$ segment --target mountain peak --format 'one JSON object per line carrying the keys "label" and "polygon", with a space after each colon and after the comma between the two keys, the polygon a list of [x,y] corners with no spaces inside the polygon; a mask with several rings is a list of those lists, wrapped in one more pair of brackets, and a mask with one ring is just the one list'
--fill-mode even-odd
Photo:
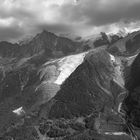
{"label": "mountain peak", "polygon": [[57,36],[55,34],[46,30],[43,30],[40,34],[39,32],[39,36],[49,36],[47,35],[51,36],[49,35],[53,36]]}

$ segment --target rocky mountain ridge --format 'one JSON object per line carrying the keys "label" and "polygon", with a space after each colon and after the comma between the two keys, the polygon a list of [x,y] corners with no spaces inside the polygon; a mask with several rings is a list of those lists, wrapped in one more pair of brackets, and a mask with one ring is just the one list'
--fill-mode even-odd
{"label": "rocky mountain ridge", "polygon": [[26,57],[32,57],[32,56],[40,54],[40,53],[46,55],[46,57],[52,57],[50,58],[59,57],[65,56],[69,54],[74,53],[80,48],[82,44],[78,42],[75,42],[69,39],[64,37],[60,37],[56,35],[55,34],[44,30],[44,31],[36,35],[36,36],[29,40],[25,42],[13,44],[5,41],[0,42],[0,56],[3,57],[17,58]]}
{"label": "rocky mountain ridge", "polygon": [[[77,54],[74,49],[74,54],[63,56],[57,58],[47,57],[49,55],[43,55],[40,50],[44,44],[49,42],[50,44],[49,48],[55,49],[54,41],[57,37],[53,34],[51,34],[51,38],[47,40],[48,42],[42,42],[42,38],[46,38],[47,33],[44,33],[40,40],[40,34],[33,39],[38,41],[29,42],[29,43],[33,49],[35,44],[39,44],[40,46],[27,53],[24,58],[18,60],[14,58],[14,54],[11,54],[11,59],[1,57],[0,82],[0,136],[2,140],[45,140],[83,140],[94,140],[122,140],[137,140],[140,138],[139,133],[139,108],[139,57],[139,49],[135,44],[139,43],[139,33],[134,33],[117,41],[116,44],[120,41],[124,42],[124,48],[128,39],[132,39],[130,45],[136,46],[133,52],[126,50],[130,54],[126,56],[124,52],[120,54],[113,51],[114,47],[112,44],[107,47],[100,47],[86,51]],[[38,55],[29,58],[29,54],[34,54],[34,53]],[[63,47],[60,42],[60,47],[63,51]],[[23,55],[26,51],[23,52]]]}

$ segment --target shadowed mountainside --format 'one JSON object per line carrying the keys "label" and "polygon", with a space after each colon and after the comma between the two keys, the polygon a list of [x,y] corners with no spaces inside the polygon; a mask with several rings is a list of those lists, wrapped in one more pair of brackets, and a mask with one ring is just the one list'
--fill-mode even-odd
{"label": "shadowed mountainside", "polygon": [[126,109],[130,120],[129,121],[133,123],[134,126],[139,127],[140,127],[140,106],[139,108],[140,104],[140,77],[140,53],[136,58],[132,64],[130,71],[130,75],[129,78],[126,83],[126,88],[127,88],[129,92],[129,96],[127,97],[125,101],[127,109]]}

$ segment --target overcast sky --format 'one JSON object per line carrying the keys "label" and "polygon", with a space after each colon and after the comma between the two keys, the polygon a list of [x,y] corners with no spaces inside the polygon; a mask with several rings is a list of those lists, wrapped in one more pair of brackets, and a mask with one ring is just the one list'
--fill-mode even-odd
{"label": "overcast sky", "polygon": [[28,35],[33,35],[40,32],[44,29],[57,33],[70,33],[79,35],[83,36],[87,36],[93,34],[95,34],[101,31],[109,32],[116,31],[120,28],[126,27],[126,29],[136,28],[140,26],[139,22],[140,18],[140,0],[0,0],[0,40],[17,40]]}

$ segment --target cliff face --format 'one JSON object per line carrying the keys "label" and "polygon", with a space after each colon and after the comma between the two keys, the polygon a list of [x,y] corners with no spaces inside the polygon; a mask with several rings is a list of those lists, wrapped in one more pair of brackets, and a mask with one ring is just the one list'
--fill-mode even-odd
{"label": "cliff face", "polygon": [[129,92],[129,96],[126,98],[125,103],[126,103],[127,113],[129,117],[129,121],[133,123],[133,125],[139,128],[140,126],[140,116],[139,118],[140,113],[140,109],[139,107],[140,103],[139,98],[140,100],[140,64],[139,66],[140,60],[140,54],[139,54],[134,61],[131,67],[130,72],[129,78],[127,82],[126,83],[126,88],[127,88]]}

